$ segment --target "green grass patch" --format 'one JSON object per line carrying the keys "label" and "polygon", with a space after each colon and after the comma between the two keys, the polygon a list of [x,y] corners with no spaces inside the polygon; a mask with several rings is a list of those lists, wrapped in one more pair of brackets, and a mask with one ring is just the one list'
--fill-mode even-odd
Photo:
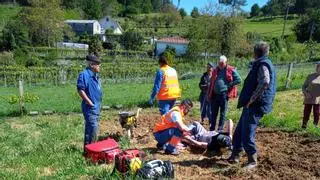
{"label": "green grass patch", "polygon": [[[263,35],[275,37],[280,37],[282,33],[283,29],[284,21],[283,17],[279,17],[274,19],[266,18],[246,19],[244,22],[244,31],[247,32],[255,32],[260,34]],[[292,28],[295,23],[298,20],[294,19],[289,19],[287,22],[285,33],[285,35],[288,35],[293,33]]]}

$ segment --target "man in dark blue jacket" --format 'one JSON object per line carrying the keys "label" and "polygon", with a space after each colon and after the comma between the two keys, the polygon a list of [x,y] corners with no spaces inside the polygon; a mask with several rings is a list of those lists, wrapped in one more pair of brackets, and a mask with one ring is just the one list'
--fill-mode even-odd
{"label": "man in dark blue jacket", "polygon": [[267,57],[269,53],[269,45],[265,42],[261,41],[254,46],[254,60],[250,71],[244,82],[244,85],[240,94],[238,102],[238,108],[243,108],[241,116],[233,136],[233,150],[231,155],[228,160],[231,163],[238,163],[240,159],[239,153],[244,149],[246,153],[248,158],[248,162],[244,168],[249,170],[255,168],[257,165],[257,153],[255,141],[256,129],[260,119],[266,114],[272,112],[272,106],[276,92],[276,73],[273,65],[270,59]]}
{"label": "man in dark blue jacket", "polygon": [[100,61],[97,56],[92,55],[88,55],[86,58],[88,66],[85,70],[80,73],[77,82],[77,88],[79,95],[82,99],[82,105],[81,103],[82,110],[85,120],[84,146],[90,144],[96,140],[99,125],[100,107],[102,99],[102,91],[100,86],[98,73],[100,72]]}

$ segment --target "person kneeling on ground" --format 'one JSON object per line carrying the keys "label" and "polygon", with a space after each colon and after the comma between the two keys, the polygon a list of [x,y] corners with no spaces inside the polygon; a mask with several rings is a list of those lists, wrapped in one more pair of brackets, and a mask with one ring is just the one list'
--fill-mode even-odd
{"label": "person kneeling on ground", "polygon": [[226,121],[226,122],[222,132],[212,131],[207,131],[200,123],[195,121],[192,123],[188,125],[188,126],[190,130],[190,134],[187,134],[183,137],[182,142],[186,143],[188,145],[193,146],[211,151],[214,151],[218,153],[221,152],[222,147],[223,148],[231,148],[232,144],[232,138],[231,134],[232,132],[233,124],[232,120]]}
{"label": "person kneeling on ground", "polygon": [[188,99],[186,99],[182,101],[182,103],[178,106],[174,107],[165,114],[161,116],[160,122],[157,122],[154,127],[153,132],[154,137],[157,142],[158,142],[157,147],[159,149],[164,149],[166,154],[171,154],[175,155],[179,154],[177,147],[181,140],[183,133],[189,133],[189,128],[184,124],[183,119],[184,121],[184,116],[188,114],[188,112],[192,109],[193,105],[192,101]]}

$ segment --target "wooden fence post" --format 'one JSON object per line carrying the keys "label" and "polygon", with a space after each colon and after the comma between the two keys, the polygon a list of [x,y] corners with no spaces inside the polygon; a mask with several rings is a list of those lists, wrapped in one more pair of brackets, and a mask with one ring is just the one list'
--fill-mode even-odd
{"label": "wooden fence post", "polygon": [[291,80],[292,71],[293,67],[293,63],[291,62],[288,67],[288,70],[286,79],[286,83],[285,88],[288,89],[290,88]]}
{"label": "wooden fence post", "polygon": [[23,93],[24,95],[23,84],[23,80],[19,80],[19,94],[20,98],[19,96],[20,102],[20,112],[22,116],[24,112],[25,110],[24,101],[24,97]]}

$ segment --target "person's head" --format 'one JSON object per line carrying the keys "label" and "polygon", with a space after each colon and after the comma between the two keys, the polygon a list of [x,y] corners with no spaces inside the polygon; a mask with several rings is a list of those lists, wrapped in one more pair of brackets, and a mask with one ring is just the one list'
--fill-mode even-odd
{"label": "person's head", "polygon": [[158,62],[160,66],[167,65],[168,63],[166,58],[165,58],[162,54],[159,58]]}
{"label": "person's head", "polygon": [[181,102],[180,107],[183,111],[184,115],[187,115],[192,108],[193,108],[193,104],[191,100],[189,99],[185,99]]}
{"label": "person's head", "polygon": [[269,55],[269,51],[270,47],[269,47],[268,43],[264,42],[265,41],[261,41],[257,43],[256,43],[254,47],[254,59],[256,59],[260,58],[264,56],[268,56]]}
{"label": "person's head", "polygon": [[86,58],[87,64],[90,69],[94,72],[96,72],[94,73],[100,72],[100,66],[101,62],[99,58],[97,56],[93,55],[87,55]]}
{"label": "person's head", "polygon": [[207,65],[207,72],[210,73],[212,72],[214,68],[214,64],[211,62],[210,61]]}
{"label": "person's head", "polygon": [[320,74],[320,62],[318,62],[316,66],[316,73],[319,74]]}
{"label": "person's head", "polygon": [[227,57],[223,55],[221,56],[220,56],[218,65],[220,69],[222,69],[226,67],[227,65]]}

